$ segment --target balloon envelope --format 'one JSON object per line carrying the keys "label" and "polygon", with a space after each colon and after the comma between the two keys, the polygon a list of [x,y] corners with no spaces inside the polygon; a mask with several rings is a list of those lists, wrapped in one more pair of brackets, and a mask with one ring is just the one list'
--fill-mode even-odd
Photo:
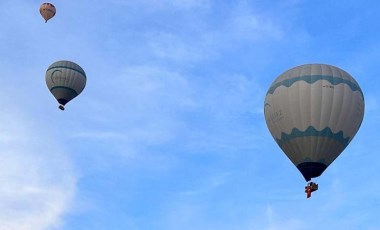
{"label": "balloon envelope", "polygon": [[54,5],[50,3],[43,3],[40,7],[39,12],[40,10],[40,13],[45,20],[45,22],[46,22],[53,17],[56,13],[56,9]]}
{"label": "balloon envelope", "polygon": [[271,85],[266,95],[264,107],[265,118],[269,130],[279,146],[287,156],[303,175],[306,181],[321,175],[326,168],[331,164],[348,145],[360,127],[364,113],[364,99],[362,91],[355,79],[346,72],[334,66],[323,64],[306,64],[290,69],[279,76]]}
{"label": "balloon envelope", "polygon": [[47,86],[50,91],[60,104],[60,108],[63,110],[63,106],[81,93],[85,87],[86,83],[86,75],[83,69],[77,64],[73,62],[69,61],[57,61],[49,66],[46,72],[45,78]]}

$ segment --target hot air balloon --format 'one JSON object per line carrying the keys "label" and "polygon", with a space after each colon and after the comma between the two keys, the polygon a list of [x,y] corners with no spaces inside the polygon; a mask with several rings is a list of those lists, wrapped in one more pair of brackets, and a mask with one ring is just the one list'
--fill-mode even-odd
{"label": "hot air balloon", "polygon": [[[306,181],[321,175],[349,144],[357,132],[362,122],[364,113],[364,98],[363,93],[355,79],[342,69],[326,64],[306,64],[290,69],[279,76],[272,84],[268,90],[265,98],[264,109],[265,118],[269,131],[281,149],[302,174]],[[314,189],[318,189],[318,184]]]}
{"label": "hot air balloon", "polygon": [[46,72],[45,78],[47,86],[53,95],[59,103],[59,108],[64,111],[64,106],[71,100],[77,96],[82,92],[85,87],[86,83],[86,75],[83,69],[77,64],[73,62],[64,60],[55,62],[49,66]]}
{"label": "hot air balloon", "polygon": [[45,23],[50,19],[56,14],[56,9],[54,5],[50,3],[43,3],[40,7],[39,12],[40,10],[40,13],[45,20]]}

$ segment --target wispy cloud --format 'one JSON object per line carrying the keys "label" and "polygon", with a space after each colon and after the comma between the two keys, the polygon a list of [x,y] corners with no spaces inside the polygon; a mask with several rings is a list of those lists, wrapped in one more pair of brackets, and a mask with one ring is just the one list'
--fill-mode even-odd
{"label": "wispy cloud", "polygon": [[258,225],[253,229],[257,229],[276,230],[290,230],[303,229],[307,228],[305,223],[302,221],[298,219],[293,218],[291,219],[285,219],[282,214],[282,213],[278,214],[271,205],[268,205],[266,209],[266,221],[268,222],[266,227],[262,228],[261,229]]}
{"label": "wispy cloud", "polygon": [[251,5],[244,1],[239,1],[235,8],[233,9],[229,26],[228,28],[237,39],[247,40],[252,41],[263,39],[281,39],[283,35],[280,25],[277,25],[275,21],[268,15],[257,13],[260,11],[254,11],[255,8],[253,4]]}
{"label": "wispy cloud", "polygon": [[221,173],[210,176],[203,178],[199,178],[199,182],[197,182],[201,184],[195,185],[191,185],[195,187],[184,191],[180,191],[178,195],[189,196],[202,196],[202,194],[204,194],[208,192],[212,192],[212,190],[216,189],[226,183],[227,182],[229,173],[225,172]]}
{"label": "wispy cloud", "polygon": [[[71,136],[77,138],[93,138],[107,140],[124,145],[128,143],[133,145],[150,146],[165,145],[180,141],[183,148],[218,148],[250,148],[256,142],[252,140],[255,135],[249,135],[254,127],[249,122],[253,117],[262,119],[261,106],[264,92],[255,80],[243,75],[226,75],[210,76],[207,80],[182,74],[173,70],[146,65],[147,66],[129,66],[120,75],[109,80],[99,87],[114,89],[106,95],[93,96],[91,100],[99,103],[89,102],[88,106],[94,106],[88,111],[100,111],[96,113],[83,114],[88,118],[88,123],[77,124],[81,131],[72,132]],[[88,125],[96,122],[96,127]],[[101,88],[93,90],[101,92]],[[110,98],[120,98],[116,100]]]}
{"label": "wispy cloud", "polygon": [[115,4],[131,6],[142,5],[143,5],[152,9],[149,10],[156,9],[171,9],[169,10],[178,9],[190,9],[207,6],[211,2],[208,0],[142,0],[138,2],[129,2],[117,0],[112,0],[111,2]]}
{"label": "wispy cloud", "polygon": [[50,135],[49,131],[35,121],[33,122],[25,117],[25,112],[20,108],[15,107],[16,103],[6,96],[3,87],[0,101],[3,106],[0,110],[1,135],[0,144],[0,229],[13,230],[34,230],[51,229],[60,226],[63,216],[70,208],[70,203],[75,194],[75,177],[72,166],[69,159],[64,156],[64,151],[59,143]]}
{"label": "wispy cloud", "polygon": [[199,37],[195,40],[188,37],[186,35],[180,36],[177,34],[166,32],[161,31],[158,31],[147,34],[148,45],[153,55],[157,58],[169,60],[172,62],[185,64],[187,62],[198,62],[202,60],[206,59],[210,57],[212,53],[207,53],[212,50],[207,49],[205,37]]}

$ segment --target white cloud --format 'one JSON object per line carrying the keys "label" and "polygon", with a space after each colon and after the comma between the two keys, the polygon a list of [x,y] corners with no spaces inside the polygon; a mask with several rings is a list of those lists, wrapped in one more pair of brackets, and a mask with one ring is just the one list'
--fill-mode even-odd
{"label": "white cloud", "polygon": [[[185,111],[191,110],[194,105],[191,89],[187,80],[180,73],[151,65],[139,65],[135,66],[128,66],[100,85],[93,85],[91,89],[95,92],[91,97],[82,97],[87,107],[79,116],[74,119],[74,123],[67,134],[73,144],[81,143],[78,148],[82,148],[83,143],[90,143],[94,151],[86,151],[80,154],[91,156],[90,161],[97,159],[101,162],[107,162],[110,156],[123,157],[127,162],[135,167],[153,170],[166,170],[171,168],[176,159],[165,150],[154,149],[159,146],[164,147],[177,143],[178,137],[186,128],[182,115]],[[104,89],[113,89],[105,93]],[[76,119],[82,121],[76,123]],[[87,160],[86,164],[90,164]]]}
{"label": "white cloud", "polygon": [[45,129],[46,124],[39,124],[35,116],[34,122],[27,118],[26,112],[14,107],[17,102],[4,99],[9,98],[3,90],[0,96],[0,102],[2,106],[0,110],[0,213],[0,229],[5,230],[33,230],[54,229],[62,223],[62,217],[69,209],[71,200],[75,192],[75,177],[69,159],[64,156],[64,152],[49,131]]}
{"label": "white cloud", "polygon": [[244,1],[240,1],[232,11],[230,18],[230,23],[227,28],[230,30],[228,34],[233,34],[237,39],[242,40],[252,40],[256,41],[262,39],[280,39],[283,35],[283,33],[280,26],[276,24],[269,15],[261,14],[254,11],[254,7]]}
{"label": "white cloud", "polygon": [[[307,228],[305,224],[301,221],[295,218],[287,219],[278,215],[275,211],[273,207],[269,204],[266,209],[266,219],[268,223],[266,227],[260,229],[270,230],[292,230],[303,229]],[[259,226],[257,226],[253,229],[258,229],[260,228],[256,228]]]}
{"label": "white cloud", "polygon": [[[181,148],[201,148],[205,151],[206,149],[223,148],[237,149],[250,148],[257,143],[251,138],[262,138],[253,136],[253,127],[251,121],[255,117],[262,119],[261,109],[264,92],[256,81],[246,76],[237,74],[212,76],[206,79],[183,75],[179,72],[151,65],[129,66],[117,76],[110,79],[102,85],[94,86],[94,91],[101,92],[105,88],[113,88],[111,93],[94,95],[87,98],[89,109],[84,111],[83,115],[87,119],[86,123],[74,125],[74,129],[79,129],[70,134],[72,138],[84,138],[111,141],[115,145],[129,146],[136,149],[143,147],[172,144],[180,140],[182,144]],[[97,124],[97,125],[86,125],[87,122]]]}
{"label": "white cloud", "polygon": [[155,1],[150,1],[148,2],[160,3],[161,6],[170,6],[181,9],[190,9],[207,6],[211,2],[208,0],[160,0],[153,0]]}
{"label": "white cloud", "polygon": [[[102,123],[97,126],[101,130],[96,130],[92,129],[93,134],[88,133],[88,137],[129,139],[135,142],[142,142],[144,145],[164,142],[172,139],[175,131],[183,125],[180,116],[176,116],[184,111],[190,109],[194,106],[194,102],[191,97],[191,89],[188,82],[180,73],[163,68],[147,65],[145,66],[129,66],[118,76],[114,77],[102,85],[98,85],[93,87],[100,87],[99,92],[105,88],[112,88],[113,90],[107,94],[101,95],[95,95],[87,100],[98,101],[98,103],[92,104],[97,108],[91,108],[92,111],[100,111],[94,113],[92,112],[85,115],[90,120],[102,120]],[[79,132],[81,136],[85,136],[85,132]],[[109,129],[113,129],[112,133]]]}
{"label": "white cloud", "polygon": [[148,35],[148,45],[151,49],[152,54],[157,57],[164,59],[168,59],[175,62],[183,62],[185,63],[189,61],[199,61],[205,59],[209,56],[202,47],[202,43],[206,41],[199,41],[199,39],[194,40],[186,38],[186,39],[177,35],[169,33],[161,32],[156,32]]}
{"label": "white cloud", "polygon": [[151,10],[152,9],[182,9],[186,10],[196,8],[209,6],[210,2],[209,0],[141,0],[137,2],[131,1],[130,2],[117,0],[112,0],[113,3],[121,5],[129,5],[127,6],[142,5],[149,6]]}
{"label": "white cloud", "polygon": [[[211,192],[226,183],[229,174],[228,172],[224,172],[219,174],[197,179],[200,181],[198,185],[192,186],[192,188],[188,190],[183,191],[179,193],[180,195],[189,196],[201,196],[206,193]],[[190,187],[190,182],[189,185]]]}
{"label": "white cloud", "polygon": [[256,40],[270,38],[279,39],[283,36],[281,30],[272,22],[268,19],[246,12],[238,12],[238,14],[233,18],[231,26],[232,27],[236,37],[238,37],[243,40],[245,39],[250,40]]}

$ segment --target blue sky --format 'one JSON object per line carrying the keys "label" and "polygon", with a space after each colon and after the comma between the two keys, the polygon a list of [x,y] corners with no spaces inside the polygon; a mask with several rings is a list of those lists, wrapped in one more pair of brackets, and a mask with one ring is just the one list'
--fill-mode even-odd
{"label": "blue sky", "polygon": [[[58,13],[46,25],[38,11],[40,0],[1,0],[0,5],[0,104],[0,230],[153,230],[217,229],[221,230],[380,229],[378,169],[380,165],[376,135],[379,124],[379,92],[376,86],[380,56],[379,5],[377,1],[319,1],[285,0],[259,1],[161,0],[54,1]],[[305,198],[303,177],[277,146],[266,127],[263,112],[263,102],[267,88],[276,77],[289,68],[306,63],[323,63],[335,65],[349,72],[359,83],[365,96],[366,108],[364,120],[358,134],[338,159],[317,180],[321,189],[310,199]],[[64,113],[57,108],[57,103],[45,85],[45,72],[48,66],[57,60],[70,60],[79,64],[87,73],[87,86],[80,96],[68,104]]]}

